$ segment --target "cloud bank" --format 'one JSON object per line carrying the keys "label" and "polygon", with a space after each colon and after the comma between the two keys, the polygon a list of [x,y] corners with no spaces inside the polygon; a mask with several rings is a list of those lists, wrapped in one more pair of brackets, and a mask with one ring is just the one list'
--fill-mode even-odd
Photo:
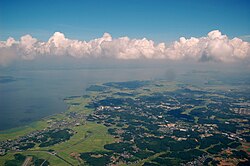
{"label": "cloud bank", "polygon": [[250,43],[238,38],[229,39],[226,35],[223,35],[219,30],[215,30],[208,33],[207,36],[198,38],[192,37],[189,40],[182,36],[179,40],[168,45],[164,43],[156,43],[153,41],[145,38],[141,39],[131,39],[128,37],[122,37],[113,39],[110,34],[106,33],[100,38],[95,39],[88,41],[75,40],[66,38],[64,34],[56,31],[53,36],[51,36],[47,42],[40,41],[30,35],[22,36],[19,41],[17,41],[11,37],[4,41],[0,41],[0,64],[6,64],[15,59],[31,60],[39,56],[71,56],[77,58],[102,58],[100,57],[119,59],[156,59],[179,60],[192,60],[205,62],[206,61],[228,62],[243,61],[250,58]]}

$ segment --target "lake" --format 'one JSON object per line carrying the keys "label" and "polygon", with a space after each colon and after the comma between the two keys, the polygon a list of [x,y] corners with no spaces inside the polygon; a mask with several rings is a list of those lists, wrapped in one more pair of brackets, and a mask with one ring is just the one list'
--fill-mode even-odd
{"label": "lake", "polygon": [[112,69],[73,69],[41,70],[12,70],[0,72],[0,130],[3,130],[20,126],[25,125],[50,115],[64,111],[67,109],[67,105],[63,102],[63,98],[75,95],[83,95],[87,87],[92,84],[105,82],[116,81],[143,80],[154,79],[164,74],[164,70],[155,68],[123,69],[114,68]]}

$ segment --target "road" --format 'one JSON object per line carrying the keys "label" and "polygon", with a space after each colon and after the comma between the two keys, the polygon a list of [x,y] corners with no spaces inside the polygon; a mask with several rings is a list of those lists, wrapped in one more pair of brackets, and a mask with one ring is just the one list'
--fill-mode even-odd
{"label": "road", "polygon": [[[57,154],[53,154],[50,152],[43,150],[45,151],[41,150],[28,150],[26,151],[39,152],[47,153],[56,157],[65,162],[69,165],[73,166],[73,164],[63,158]],[[24,165],[27,166],[29,165]],[[22,166],[24,166],[23,164]],[[27,160],[27,159],[26,158],[26,160]]]}
{"label": "road", "polygon": [[28,156],[28,158],[27,156],[23,164],[21,165],[24,166],[30,166],[32,161],[32,157]]}

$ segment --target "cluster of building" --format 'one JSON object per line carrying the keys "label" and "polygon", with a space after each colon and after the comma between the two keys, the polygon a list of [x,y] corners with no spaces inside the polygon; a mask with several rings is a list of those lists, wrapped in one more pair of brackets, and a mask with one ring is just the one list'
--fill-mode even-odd
{"label": "cluster of building", "polygon": [[10,139],[3,141],[0,142],[0,155],[5,155],[9,150],[14,151],[22,151],[21,147],[30,144],[34,144],[38,143],[34,140],[42,140],[42,139],[44,136],[44,134],[51,130],[57,130],[65,128],[69,128],[75,126],[79,126],[84,124],[86,120],[86,115],[82,113],[70,112],[69,112],[65,118],[61,120],[52,119],[48,120],[47,121],[48,126],[44,129],[42,130],[38,130],[31,132],[28,134],[17,138],[13,140]]}

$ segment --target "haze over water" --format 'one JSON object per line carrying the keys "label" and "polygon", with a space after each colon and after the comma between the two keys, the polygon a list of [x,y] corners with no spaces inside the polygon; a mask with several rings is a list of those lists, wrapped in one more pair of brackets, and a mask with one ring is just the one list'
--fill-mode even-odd
{"label": "haze over water", "polygon": [[63,100],[66,97],[77,95],[82,95],[87,87],[92,84],[103,82],[116,81],[124,81],[141,79],[143,80],[154,79],[165,71],[161,69],[130,69],[75,69],[67,70],[69,69],[41,70],[26,70],[2,72],[0,74],[1,79],[0,86],[0,126],[0,130],[21,126],[50,115],[64,111],[68,108],[67,107]]}

